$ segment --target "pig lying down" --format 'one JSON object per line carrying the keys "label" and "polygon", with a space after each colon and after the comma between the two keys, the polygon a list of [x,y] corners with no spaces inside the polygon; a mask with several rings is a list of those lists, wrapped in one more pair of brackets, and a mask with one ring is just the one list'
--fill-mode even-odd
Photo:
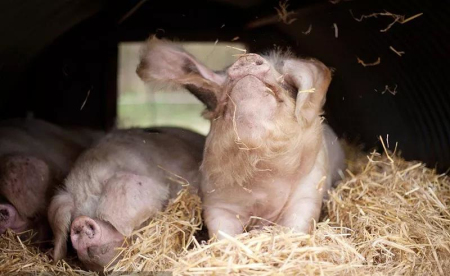
{"label": "pig lying down", "polygon": [[77,252],[78,257],[88,269],[99,271],[113,259],[117,253],[113,248],[121,246],[125,237],[129,236],[145,222],[151,218],[166,205],[169,199],[175,196],[182,187],[179,182],[171,182],[167,177],[173,177],[172,173],[184,178],[194,187],[198,188],[200,181],[199,166],[201,162],[204,136],[185,130],[159,128],[147,132],[137,129],[115,131],[107,135],[96,145],[82,154],[76,162],[65,182],[64,187],[53,199],[49,208],[49,220],[54,233],[54,259],[59,260],[66,255],[66,244],[69,234],[72,245]]}
{"label": "pig lying down", "polygon": [[74,135],[59,127],[38,119],[11,119],[0,122],[0,233],[3,234],[8,228],[16,232],[21,232],[26,230],[33,229],[38,232],[37,240],[41,241],[49,238],[50,230],[48,226],[46,214],[48,203],[56,185],[63,182],[77,156],[95,140],[94,136],[88,136],[89,130],[81,135]]}
{"label": "pig lying down", "polygon": [[218,234],[219,230],[232,235],[242,233],[244,223],[249,227],[261,226],[263,220],[252,220],[253,216],[304,232],[311,230],[312,219],[318,220],[323,198],[327,195],[327,191],[338,178],[338,170],[344,169],[344,154],[333,131],[323,123],[321,116],[327,90],[331,80],[331,71],[318,60],[297,58],[288,53],[273,52],[264,56],[253,54],[241,55],[233,65],[223,72],[214,72],[177,46],[169,42],[151,38],[143,49],[137,72],[143,81],[160,85],[166,84],[185,87],[206,105],[204,116],[211,120],[211,129],[206,141],[201,169],[202,177],[201,186],[204,208],[204,218],[210,235]]}

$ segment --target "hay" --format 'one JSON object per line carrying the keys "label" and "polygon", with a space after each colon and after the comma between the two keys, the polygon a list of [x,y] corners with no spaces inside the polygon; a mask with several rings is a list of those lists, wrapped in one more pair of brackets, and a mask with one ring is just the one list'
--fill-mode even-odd
{"label": "hay", "polygon": [[318,224],[315,232],[311,235],[295,233],[288,229],[278,226],[267,227],[262,230],[253,231],[239,235],[234,238],[228,237],[222,240],[213,242],[205,245],[197,244],[193,250],[189,251],[178,260],[178,264],[173,269],[175,275],[220,275],[225,274],[254,275],[300,275],[304,274],[311,275],[319,274],[332,275],[339,275],[350,270],[363,266],[364,259],[356,250],[352,244],[352,240],[349,236],[350,229],[330,226],[329,222],[323,222]]}
{"label": "hay", "polygon": [[7,232],[0,236],[0,275],[96,275],[95,273],[83,271],[75,266],[71,267],[66,261],[60,261],[56,264],[52,264],[51,259],[48,254],[43,253],[38,249],[37,244],[33,244],[31,241],[34,234],[30,231],[20,236],[27,236],[29,237],[23,240],[9,229]]}
{"label": "hay", "polygon": [[311,33],[312,29],[312,25],[311,23],[306,31],[302,31],[303,34],[305,35],[309,35]]}
{"label": "hay", "polygon": [[285,24],[289,25],[293,23],[293,22],[297,20],[297,18],[292,18],[290,19],[288,18],[296,14],[294,13],[296,12],[289,11],[287,10],[289,6],[288,1],[288,0],[283,1],[279,1],[279,8],[275,7],[275,9],[279,18],[279,21],[281,21]]}
{"label": "hay", "polygon": [[380,64],[381,63],[381,59],[379,56],[378,58],[375,62],[369,63],[367,63],[362,60],[358,57],[357,58],[357,62],[363,66],[366,67],[371,66],[375,66]]}
{"label": "hay", "polygon": [[336,23],[333,23],[333,27],[335,32],[335,38],[338,38],[338,27]]}
{"label": "hay", "polygon": [[177,196],[168,206],[165,211],[160,213],[146,226],[134,232],[132,238],[126,241],[123,248],[119,248],[118,256],[123,257],[114,266],[110,265],[105,268],[105,272],[121,272],[144,271],[148,272],[155,271],[162,271],[170,269],[176,261],[179,255],[188,249],[194,240],[194,233],[201,229],[202,224],[201,219],[201,202],[199,197],[189,192],[189,189],[182,189]]}
{"label": "hay", "polygon": [[[396,83],[395,86],[392,88],[389,87],[389,85],[385,85],[385,86],[384,90],[379,93],[384,94],[387,92],[395,96],[396,95],[398,91],[397,92],[397,87],[398,87]],[[378,92],[378,90],[376,89],[373,90],[376,92]]]}
{"label": "hay", "polygon": [[328,203],[328,213],[329,219],[354,230],[353,237],[357,251],[365,257],[368,266],[373,267],[373,272],[382,272],[391,275],[397,274],[432,275],[448,275],[450,268],[450,178],[444,174],[439,175],[419,162],[407,162],[388,153],[380,154],[373,152],[368,158],[367,164],[363,162],[351,169],[359,174],[354,175],[349,172],[350,178],[337,187],[330,195],[331,199]]}
{"label": "hay", "polygon": [[[388,152],[381,154],[374,152],[367,156],[360,151],[345,144],[348,161],[348,170],[344,179],[330,194],[330,199],[324,206],[324,221],[316,224],[315,231],[309,235],[300,234],[279,226],[272,226],[216,241],[198,242],[193,233],[200,228],[200,201],[198,197],[190,194],[185,190],[170,204],[168,208],[147,226],[135,232],[134,238],[128,241],[128,248],[121,249],[122,259],[114,266],[107,267],[106,271],[173,271],[173,275],[346,275],[450,275],[450,178],[445,175],[439,175],[419,162],[408,162]],[[72,268],[64,261],[51,266],[49,257],[27,242],[19,242],[14,234],[9,232],[1,238],[0,274],[28,271],[51,271],[55,274],[84,275],[88,274]]]}
{"label": "hay", "polygon": [[398,22],[402,24],[404,24],[421,16],[424,13],[419,13],[410,17],[405,19],[404,15],[395,14],[387,11],[365,15],[361,15],[361,17],[359,18],[355,17],[353,14],[352,10],[349,10],[350,13],[354,20],[360,22],[366,19],[371,18],[378,18],[378,16],[390,17],[394,19],[394,21],[389,24],[385,29],[380,30],[380,32],[387,32],[392,26]]}
{"label": "hay", "polygon": [[394,48],[391,46],[388,48],[390,49],[396,54],[401,57],[404,53],[405,55],[405,52],[403,51],[399,51]]}

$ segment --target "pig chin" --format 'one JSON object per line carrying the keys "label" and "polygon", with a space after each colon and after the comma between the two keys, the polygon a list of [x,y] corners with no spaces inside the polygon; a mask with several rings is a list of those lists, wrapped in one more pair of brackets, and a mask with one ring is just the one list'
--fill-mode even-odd
{"label": "pig chin", "polygon": [[[273,122],[274,115],[277,107],[277,101],[272,92],[260,79],[252,75],[248,75],[236,81],[229,94],[230,99],[228,103],[227,114],[227,118],[232,121],[234,133],[239,136],[239,140],[245,143],[249,143],[253,144],[257,141],[263,140],[268,134],[268,130]],[[248,144],[248,146],[254,147],[259,145],[252,145]]]}
{"label": "pig chin", "polygon": [[117,255],[118,251],[115,249],[122,245],[122,242],[113,242],[97,246],[92,246],[85,250],[81,251],[77,251],[78,258],[84,265],[88,270],[99,272],[103,271],[105,266],[109,264],[113,265],[118,262],[121,258],[116,258],[111,264],[111,262]]}

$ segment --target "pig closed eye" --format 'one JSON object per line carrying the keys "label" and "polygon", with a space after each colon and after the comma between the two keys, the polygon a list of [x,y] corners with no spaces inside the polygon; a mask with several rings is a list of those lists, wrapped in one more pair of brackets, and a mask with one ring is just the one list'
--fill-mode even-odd
{"label": "pig closed eye", "polygon": [[256,63],[256,65],[262,65],[263,63],[263,61],[262,60],[258,60],[254,63]]}
{"label": "pig closed eye", "polygon": [[289,94],[295,98],[297,96],[298,90],[292,85],[287,81],[286,80],[280,83],[280,84],[283,89],[289,92]]}

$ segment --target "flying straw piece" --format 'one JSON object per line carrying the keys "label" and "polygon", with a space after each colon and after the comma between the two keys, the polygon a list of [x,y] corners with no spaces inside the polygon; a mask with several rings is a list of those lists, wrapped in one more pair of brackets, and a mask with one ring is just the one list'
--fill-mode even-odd
{"label": "flying straw piece", "polygon": [[309,35],[311,32],[312,28],[312,24],[310,24],[307,30],[303,32],[301,32],[305,35]]}
{"label": "flying straw piece", "polygon": [[367,63],[362,60],[358,57],[357,58],[357,62],[365,67],[371,66],[375,66],[380,64],[381,63],[381,59],[382,58],[378,57],[377,61],[376,61],[372,63]]}
{"label": "flying straw piece", "polygon": [[287,0],[283,2],[281,0],[279,3],[279,8],[275,8],[279,17],[279,20],[288,25],[292,24],[293,22],[297,20],[298,19],[294,18],[289,19],[290,16],[294,14],[294,12],[288,12],[287,10],[289,6],[288,1],[289,0]]}
{"label": "flying straw piece", "polygon": [[405,55],[405,52],[403,51],[398,51],[391,46],[389,48],[395,53],[399,56],[401,57],[404,53]]}

